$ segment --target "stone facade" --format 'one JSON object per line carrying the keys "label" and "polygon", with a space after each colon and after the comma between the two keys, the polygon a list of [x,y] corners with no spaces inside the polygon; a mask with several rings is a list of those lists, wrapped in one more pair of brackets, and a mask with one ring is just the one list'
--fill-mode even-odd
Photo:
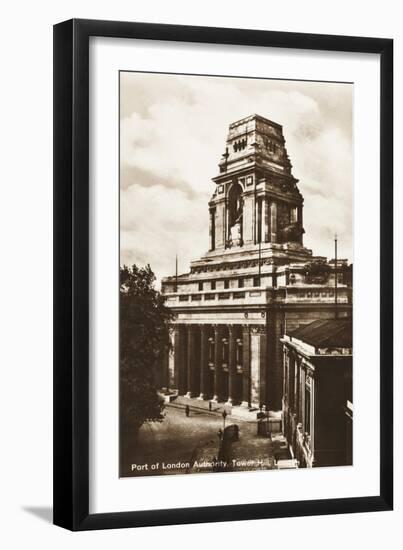
{"label": "stone facade", "polygon": [[[273,410],[281,409],[282,387],[282,351],[280,339],[287,327],[294,327],[320,319],[330,319],[335,316],[350,317],[352,305],[351,270],[346,260],[329,262],[323,257],[313,256],[312,251],[303,246],[303,199],[291,170],[281,126],[258,115],[253,115],[230,125],[225,151],[219,164],[219,175],[213,179],[215,188],[208,206],[210,246],[204,257],[191,262],[189,273],[165,277],[162,282],[162,291],[175,317],[172,327],[172,351],[162,367],[161,384],[164,388],[177,389],[180,394],[244,405],[264,405]],[[335,301],[335,278],[337,272],[337,305]]]}
{"label": "stone facade", "polygon": [[352,386],[352,322],[347,319],[333,319],[328,321],[317,321],[298,329],[288,331],[282,339],[283,347],[283,432],[287,440],[292,456],[297,460],[300,467],[312,467],[346,465],[352,465],[352,429],[353,409]]}

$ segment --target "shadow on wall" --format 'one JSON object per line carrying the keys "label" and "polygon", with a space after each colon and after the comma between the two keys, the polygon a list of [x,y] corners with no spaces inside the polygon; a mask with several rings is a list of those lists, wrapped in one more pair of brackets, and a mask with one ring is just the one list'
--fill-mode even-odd
{"label": "shadow on wall", "polygon": [[23,506],[22,509],[26,512],[31,514],[44,521],[48,523],[53,523],[53,507],[49,506],[48,507],[44,506]]}

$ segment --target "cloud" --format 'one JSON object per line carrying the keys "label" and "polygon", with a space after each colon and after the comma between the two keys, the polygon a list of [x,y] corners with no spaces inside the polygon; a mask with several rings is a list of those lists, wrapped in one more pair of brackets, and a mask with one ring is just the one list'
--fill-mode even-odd
{"label": "cloud", "polygon": [[211,180],[218,172],[217,165],[224,150],[229,123],[251,114],[256,113],[282,124],[288,152],[305,201],[304,206],[305,244],[313,249],[314,254],[330,256],[333,251],[333,238],[335,231],[339,234],[341,250],[345,257],[352,258],[352,85],[346,84],[301,82],[253,79],[121,73],[121,261],[127,263],[150,263],[159,278],[164,275],[173,274],[176,252],[179,256],[181,272],[187,271],[191,260],[206,252],[208,247],[208,201],[215,187]]}
{"label": "cloud", "polygon": [[161,186],[167,188],[178,189],[187,194],[189,198],[194,198],[198,196],[198,194],[195,189],[184,180],[182,180],[172,177],[164,177],[157,174],[135,166],[123,165],[121,170],[120,179],[120,187],[122,191],[134,184],[148,188],[156,186]]}
{"label": "cloud", "polygon": [[181,271],[187,271],[189,260],[194,259],[208,249],[208,234],[205,229],[208,214],[207,201],[196,201],[191,199],[182,190],[168,188],[158,185],[147,188],[134,184],[121,192],[121,263],[128,265],[135,263],[143,265],[149,262],[158,277],[173,274],[175,267],[175,255],[179,255]]}

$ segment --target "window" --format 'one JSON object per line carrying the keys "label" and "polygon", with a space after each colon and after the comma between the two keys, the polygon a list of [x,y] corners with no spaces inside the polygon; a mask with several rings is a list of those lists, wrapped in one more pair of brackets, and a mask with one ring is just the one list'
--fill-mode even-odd
{"label": "window", "polygon": [[211,290],[215,290],[216,288],[216,281],[212,281],[211,284]]}
{"label": "window", "polygon": [[243,288],[244,286],[244,282],[243,278],[239,278],[238,281],[238,288]]}
{"label": "window", "polygon": [[235,142],[233,146],[234,152],[245,149],[247,145],[247,139],[245,138],[236,142]]}
{"label": "window", "polygon": [[224,287],[225,289],[229,289],[229,280],[227,279],[225,280],[224,281]]}
{"label": "window", "polygon": [[278,148],[277,144],[276,144],[267,138],[264,138],[264,144],[267,149],[272,153],[276,153],[278,149]]}
{"label": "window", "polygon": [[203,289],[203,282],[199,282],[198,285],[199,292],[200,291],[204,290]]}
{"label": "window", "polygon": [[289,215],[290,219],[290,223],[296,223],[297,221],[298,216],[298,212],[297,207],[292,207],[291,206]]}
{"label": "window", "polygon": [[253,279],[253,286],[255,287],[259,287],[260,285],[260,277],[258,276],[254,276]]}

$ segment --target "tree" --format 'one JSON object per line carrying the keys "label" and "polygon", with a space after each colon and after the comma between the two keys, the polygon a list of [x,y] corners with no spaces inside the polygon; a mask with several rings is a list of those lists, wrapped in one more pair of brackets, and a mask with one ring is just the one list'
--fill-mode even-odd
{"label": "tree", "polygon": [[169,322],[173,316],[170,311],[164,304],[164,297],[154,288],[155,276],[149,265],[143,268],[134,265],[130,268],[126,266],[120,269],[120,403],[121,435],[130,433],[133,437],[137,436],[138,430],[145,421],[162,421],[163,400],[157,392],[157,371],[161,364],[164,354],[169,348]]}
{"label": "tree", "polygon": [[308,283],[316,283],[321,284],[325,283],[328,279],[330,274],[331,268],[325,261],[313,261],[306,265],[305,271],[306,279]]}

